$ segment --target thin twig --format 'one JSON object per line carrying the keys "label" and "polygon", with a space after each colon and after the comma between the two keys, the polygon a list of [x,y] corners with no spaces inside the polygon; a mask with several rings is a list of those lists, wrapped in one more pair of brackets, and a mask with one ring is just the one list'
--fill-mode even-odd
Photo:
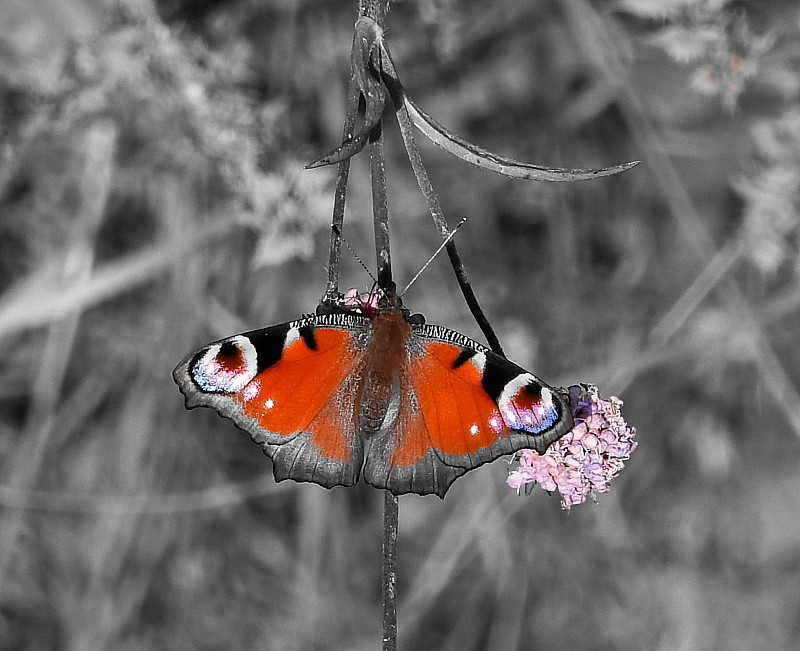
{"label": "thin twig", "polygon": [[383,651],[395,651],[397,647],[396,584],[397,572],[397,544],[399,515],[398,498],[388,490],[384,492],[384,527],[383,550],[382,579],[383,627]]}
{"label": "thin twig", "polygon": [[[341,245],[341,233],[343,226],[345,209],[347,186],[349,176],[350,158],[339,161],[335,189],[332,222],[332,227],[328,269],[328,278],[325,295],[326,298],[335,298],[338,292],[339,264]],[[355,77],[352,72],[349,84],[347,109],[343,129],[343,139],[351,138],[355,127],[355,122],[358,111],[359,95],[359,88]]]}
{"label": "thin twig", "polygon": [[381,122],[375,128],[371,137],[370,150],[370,165],[372,185],[373,213],[374,221],[378,284],[383,289],[390,289],[392,285],[392,277],[390,249],[388,204],[384,148],[384,141]]}

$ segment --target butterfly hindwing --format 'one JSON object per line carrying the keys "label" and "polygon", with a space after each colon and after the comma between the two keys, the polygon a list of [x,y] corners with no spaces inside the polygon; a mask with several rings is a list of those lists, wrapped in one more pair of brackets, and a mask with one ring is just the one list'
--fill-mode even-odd
{"label": "butterfly hindwing", "polygon": [[355,342],[364,335],[365,319],[351,315],[335,314],[312,317],[239,335],[215,342],[183,360],[174,371],[174,377],[185,396],[187,407],[210,406],[248,433],[273,460],[275,480],[313,481],[325,486],[352,485],[358,480],[363,460],[363,443],[357,434],[358,408],[357,387],[353,384],[364,358]]}

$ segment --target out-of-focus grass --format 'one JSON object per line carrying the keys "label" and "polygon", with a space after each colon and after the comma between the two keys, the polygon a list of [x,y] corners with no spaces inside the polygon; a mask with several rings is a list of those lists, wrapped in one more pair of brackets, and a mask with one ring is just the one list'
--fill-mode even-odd
{"label": "out-of-focus grass", "polygon": [[[389,15],[391,46],[408,89],[422,107],[456,132],[503,154],[551,165],[592,167],[641,158],[645,164],[621,177],[583,184],[551,186],[510,181],[463,165],[425,144],[422,149],[446,215],[469,218],[457,237],[476,289],[513,359],[556,384],[594,380],[605,394],[619,393],[641,444],[608,494],[565,515],[554,496],[518,497],[503,484],[508,466],[500,460],[457,481],[446,498],[400,498],[399,630],[402,648],[473,649],[553,648],[786,649],[798,647],[800,516],[798,357],[798,209],[800,205],[800,15],[794,3],[708,3],[618,2],[559,2],[396,1]],[[355,2],[63,2],[50,5],[12,0],[0,9],[0,456],[0,648],[373,649],[380,639],[380,494],[362,485],[348,490],[273,482],[269,461],[231,424],[206,411],[186,412],[169,372],[182,356],[211,339],[311,312],[324,287],[331,172],[302,172],[302,163],[329,149],[340,134]],[[439,243],[389,120],[387,126],[395,274],[409,279]],[[429,319],[478,337],[442,258],[413,287],[405,301]],[[346,235],[353,246],[371,261],[367,168],[354,161]],[[344,260],[344,286],[369,284],[354,261]]]}

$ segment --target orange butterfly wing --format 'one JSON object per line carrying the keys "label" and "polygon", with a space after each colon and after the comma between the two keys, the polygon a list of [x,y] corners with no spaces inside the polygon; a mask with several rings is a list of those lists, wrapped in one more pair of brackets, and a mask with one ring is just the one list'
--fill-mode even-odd
{"label": "orange butterfly wing", "polygon": [[351,315],[329,315],[322,317],[310,317],[214,342],[182,361],[172,374],[184,395],[187,408],[210,407],[248,433],[273,460],[275,480],[313,481],[327,487],[357,483],[363,461],[363,443],[357,433],[359,402],[359,365],[363,366],[363,353],[354,343],[356,337],[364,336],[365,320]]}

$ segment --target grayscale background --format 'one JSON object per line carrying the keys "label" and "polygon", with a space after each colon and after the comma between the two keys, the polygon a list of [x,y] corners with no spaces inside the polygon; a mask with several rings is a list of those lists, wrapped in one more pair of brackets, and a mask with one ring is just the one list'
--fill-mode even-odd
{"label": "grayscale background", "polygon": [[[431,178],[449,222],[469,219],[456,238],[474,287],[510,358],[554,385],[594,381],[604,395],[620,396],[640,444],[609,492],[566,513],[555,495],[518,496],[504,483],[510,466],[501,459],[458,479],[445,498],[408,496],[400,498],[399,633],[400,649],[726,649],[800,648],[800,283],[800,8],[795,1],[693,0],[394,0],[386,32],[400,76],[414,102],[453,132],[499,154],[548,166],[599,167],[640,159],[640,167],[616,177],[570,185],[510,180],[462,163],[418,136]],[[210,340],[312,313],[324,289],[335,169],[302,170],[304,164],[334,148],[341,137],[356,0],[1,0],[0,28],[0,649],[165,649],[368,650],[381,645],[380,564],[382,494],[366,485],[330,490],[271,479],[271,464],[245,435],[207,409],[188,412],[169,374],[178,360]],[[439,238],[412,176],[392,114],[385,121],[395,277],[402,286],[438,247]],[[461,297],[445,256],[439,256],[404,298],[429,320],[483,340]],[[361,156],[353,162],[345,233],[352,247],[373,266],[368,168]],[[342,258],[342,288],[368,289],[371,281],[348,253]]]}

